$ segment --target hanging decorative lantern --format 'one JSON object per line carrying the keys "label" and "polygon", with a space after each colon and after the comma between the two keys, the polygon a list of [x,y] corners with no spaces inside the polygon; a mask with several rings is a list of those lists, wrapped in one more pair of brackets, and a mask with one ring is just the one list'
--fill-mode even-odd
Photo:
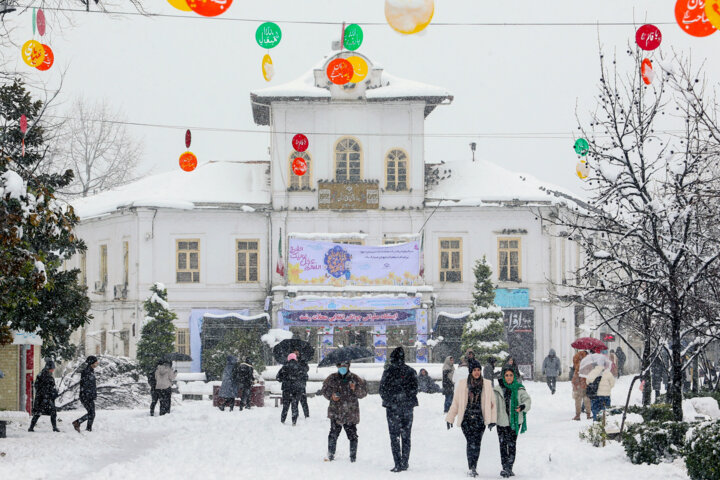
{"label": "hanging decorative lantern", "polygon": [[577,154],[582,156],[586,156],[589,152],[589,144],[587,140],[583,138],[577,139],[574,145],[574,149]]}
{"label": "hanging decorative lantern", "polygon": [[707,19],[716,29],[720,29],[720,0],[705,0],[705,14]]}
{"label": "hanging decorative lantern", "polygon": [[309,146],[309,141],[307,137],[303,134],[296,134],[292,140],[292,145],[294,149],[298,152],[303,152],[307,150]]}
{"label": "hanging decorative lantern", "polygon": [[168,0],[168,3],[175,8],[182,11],[191,11],[191,9],[188,5],[187,1],[185,0]]}
{"label": "hanging decorative lantern", "polygon": [[706,15],[706,6],[704,0],[677,0],[675,7],[675,14],[676,20],[681,29],[691,36],[700,37],[706,37],[716,32],[717,28],[709,20]]}
{"label": "hanging decorative lantern", "polygon": [[358,83],[365,79],[368,73],[369,68],[367,63],[362,57],[356,56],[352,56],[345,59],[352,65],[353,71],[353,75],[351,78],[350,83]]}
{"label": "hanging decorative lantern", "polygon": [[651,24],[646,24],[637,29],[636,35],[636,43],[642,50],[651,51],[657,49],[660,45],[662,41],[662,35],[659,29],[655,26]]}
{"label": "hanging decorative lantern", "polygon": [[417,33],[425,29],[430,23],[434,14],[434,0],[385,0],[385,16],[388,23],[393,29],[400,33],[407,34],[412,34]]}
{"label": "hanging decorative lantern", "polygon": [[576,173],[579,178],[583,180],[587,178],[590,174],[590,170],[588,165],[584,160],[579,162],[578,162],[576,166]]}
{"label": "hanging decorative lantern", "polygon": [[354,74],[352,64],[345,59],[340,58],[336,58],[329,63],[326,71],[328,79],[333,83],[337,85],[343,85],[349,83]]}
{"label": "hanging decorative lantern", "polygon": [[272,59],[269,54],[264,54],[262,61],[262,71],[263,77],[267,82],[271,81],[274,75],[274,68]]}
{"label": "hanging decorative lantern", "polygon": [[295,175],[300,176],[304,176],[307,171],[307,165],[306,161],[302,158],[297,157],[293,159],[292,164],[292,168]]}
{"label": "hanging decorative lantern", "polygon": [[188,151],[182,154],[179,159],[179,164],[181,169],[187,172],[193,171],[197,165],[197,157],[193,153]]}
{"label": "hanging decorative lantern", "polygon": [[272,22],[265,22],[258,27],[256,31],[256,41],[260,47],[268,49],[274,48],[276,46],[281,42],[282,34],[280,27],[276,24]]}
{"label": "hanging decorative lantern", "polygon": [[191,143],[191,131],[188,129],[187,128],[185,135],[185,145],[189,150]]}
{"label": "hanging decorative lantern", "polygon": [[44,12],[42,9],[38,9],[36,16],[36,24],[38,32],[40,36],[44,36],[46,31],[46,21],[45,17]]}
{"label": "hanging decorative lantern", "polygon": [[21,53],[23,60],[28,66],[35,67],[39,66],[44,60],[45,54],[44,49],[41,43],[35,40],[30,40],[24,43],[21,49]]}
{"label": "hanging decorative lantern", "polygon": [[343,35],[343,47],[348,50],[353,51],[357,50],[361,45],[363,41],[364,35],[362,29],[359,25],[355,24],[351,24],[345,27]]}
{"label": "hanging decorative lantern", "polygon": [[647,85],[651,84],[655,76],[653,69],[652,62],[648,59],[643,59],[641,66],[641,75],[643,82]]}
{"label": "hanging decorative lantern", "polygon": [[43,61],[40,65],[35,68],[41,71],[47,71],[53,66],[54,62],[54,54],[51,48],[47,44],[42,44],[45,54]]}
{"label": "hanging decorative lantern", "polygon": [[25,114],[20,115],[19,127],[20,125],[20,131],[24,136],[27,131],[28,126],[27,119],[27,118]]}
{"label": "hanging decorative lantern", "polygon": [[213,17],[225,13],[230,7],[233,0],[186,0],[189,8],[197,14],[208,17]]}

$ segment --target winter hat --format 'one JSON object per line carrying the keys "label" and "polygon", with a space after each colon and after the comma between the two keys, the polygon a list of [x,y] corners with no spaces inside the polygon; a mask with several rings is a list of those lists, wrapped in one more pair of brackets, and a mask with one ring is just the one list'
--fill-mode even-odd
{"label": "winter hat", "polygon": [[47,360],[45,364],[45,369],[51,370],[56,368],[55,362],[51,360]]}
{"label": "winter hat", "polygon": [[391,352],[390,357],[391,363],[396,364],[400,364],[404,363],[405,355],[404,356],[404,351],[402,347],[397,347]]}
{"label": "winter hat", "polygon": [[96,356],[92,356],[92,355],[87,357],[86,362],[89,365],[91,365],[97,362],[98,360]]}
{"label": "winter hat", "polygon": [[297,362],[297,355],[294,353],[290,353],[287,357],[287,361],[296,360]]}
{"label": "winter hat", "polygon": [[468,363],[468,370],[470,375],[475,368],[480,369],[482,372],[482,365],[478,361],[474,359],[470,359]]}

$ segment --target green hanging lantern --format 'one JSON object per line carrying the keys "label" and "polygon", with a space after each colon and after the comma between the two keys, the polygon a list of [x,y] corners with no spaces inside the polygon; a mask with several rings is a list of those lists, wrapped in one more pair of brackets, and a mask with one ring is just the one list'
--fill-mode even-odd
{"label": "green hanging lantern", "polygon": [[275,47],[280,43],[282,36],[281,29],[276,23],[270,22],[265,22],[258,27],[256,31],[256,40],[259,46],[263,48],[270,49]]}
{"label": "green hanging lantern", "polygon": [[577,139],[574,145],[574,149],[577,154],[581,156],[586,156],[589,152],[589,144],[587,140],[583,138]]}
{"label": "green hanging lantern", "polygon": [[352,24],[345,27],[344,33],[343,44],[345,49],[353,51],[357,50],[361,45],[363,41],[364,35],[362,29],[358,24]]}

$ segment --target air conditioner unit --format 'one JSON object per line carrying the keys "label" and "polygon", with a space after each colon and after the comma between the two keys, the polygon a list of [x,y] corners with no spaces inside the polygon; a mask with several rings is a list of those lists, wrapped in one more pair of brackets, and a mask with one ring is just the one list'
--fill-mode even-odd
{"label": "air conditioner unit", "polygon": [[96,281],[94,291],[97,293],[104,293],[105,291],[105,284],[101,281]]}
{"label": "air conditioner unit", "polygon": [[122,284],[118,285],[114,285],[114,299],[126,299],[127,297],[127,289],[126,285]]}

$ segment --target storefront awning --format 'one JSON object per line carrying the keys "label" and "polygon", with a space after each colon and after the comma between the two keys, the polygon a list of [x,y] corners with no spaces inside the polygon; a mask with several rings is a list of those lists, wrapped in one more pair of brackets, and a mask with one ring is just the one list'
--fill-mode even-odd
{"label": "storefront awning", "polygon": [[43,342],[39,335],[36,333],[32,333],[21,331],[11,331],[13,338],[12,345],[33,345],[42,346]]}

